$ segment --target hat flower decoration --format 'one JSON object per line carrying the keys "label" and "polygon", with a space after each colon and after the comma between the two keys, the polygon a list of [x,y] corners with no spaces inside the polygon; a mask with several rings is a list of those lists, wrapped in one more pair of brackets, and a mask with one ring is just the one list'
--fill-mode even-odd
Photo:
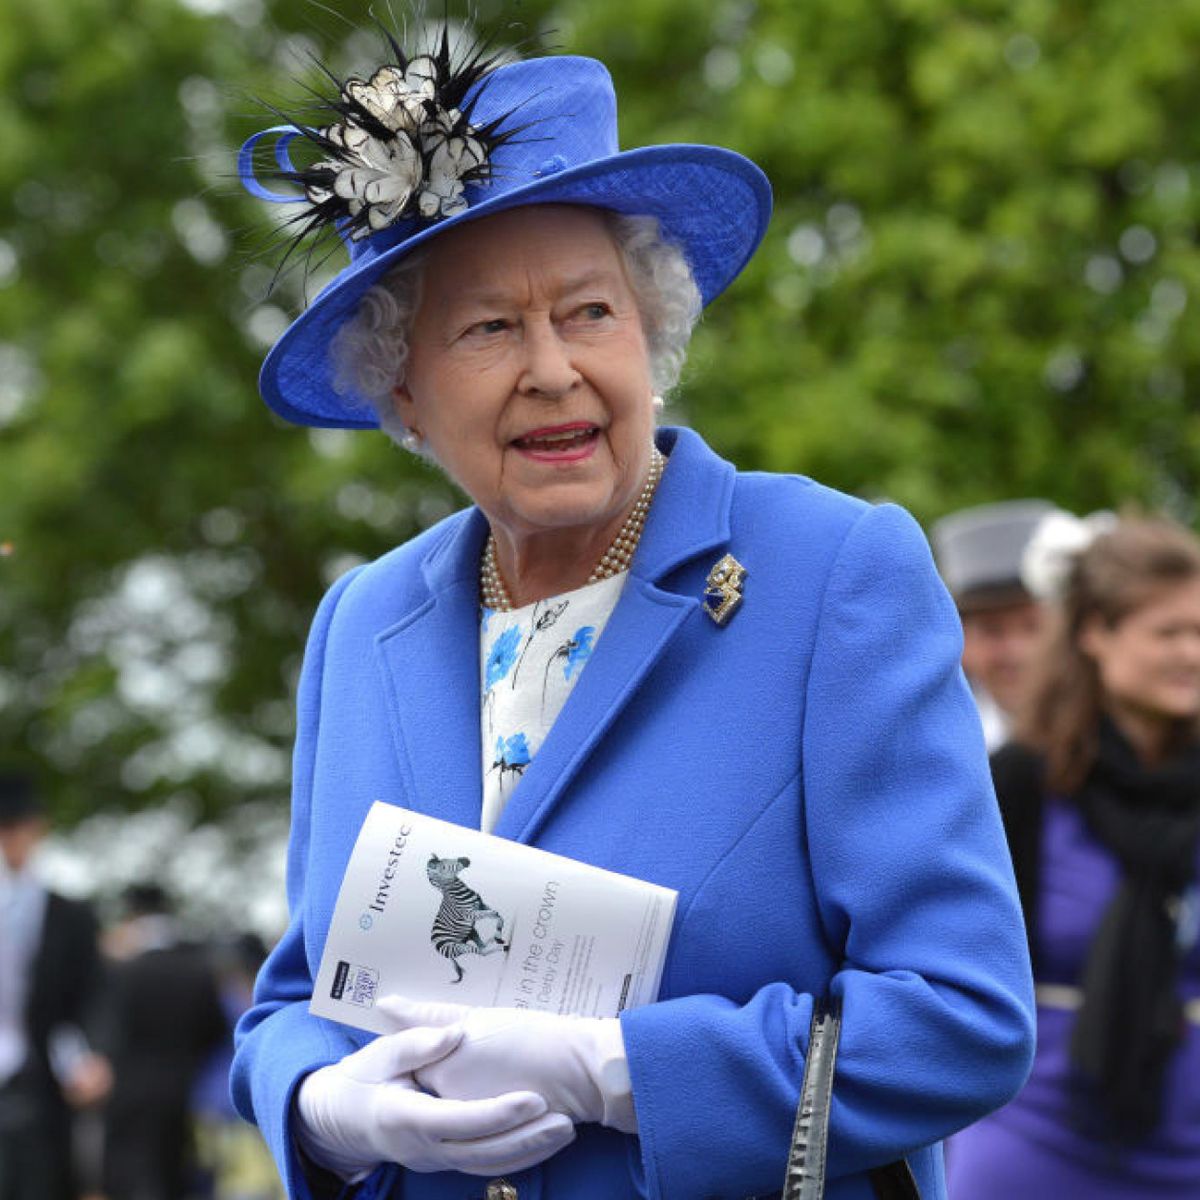
{"label": "hat flower decoration", "polygon": [[465,185],[487,181],[495,148],[522,131],[518,128],[498,129],[512,113],[476,125],[470,120],[480,87],[499,60],[476,45],[460,55],[452,49],[446,28],[433,52],[409,57],[391,34],[384,31],[395,61],[379,66],[367,81],[353,76],[342,82],[322,67],[339,91],[336,98],[322,101],[322,108],[338,119],[316,128],[296,123],[263,132],[301,135],[325,156],[309,165],[297,168],[288,155],[276,156],[280,168],[272,176],[299,186],[307,207],[288,223],[298,226],[296,243],[325,228],[335,227],[344,238],[354,243],[408,219],[435,221],[466,211]]}
{"label": "hat flower decoration", "polygon": [[316,207],[327,207],[334,219],[345,218],[352,237],[359,238],[380,230],[415,211],[425,218],[446,217],[466,209],[462,180],[487,170],[487,149],[462,113],[439,102],[439,92],[446,89],[445,72],[431,56],[421,56],[404,67],[388,64],[378,69],[367,84],[352,77],[342,89],[341,100],[346,120],[321,130],[314,140],[326,140],[333,157],[318,162],[303,173],[306,198]]}

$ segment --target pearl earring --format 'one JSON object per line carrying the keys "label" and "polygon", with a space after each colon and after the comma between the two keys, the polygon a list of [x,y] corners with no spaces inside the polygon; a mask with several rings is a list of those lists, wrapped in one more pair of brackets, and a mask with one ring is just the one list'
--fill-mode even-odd
{"label": "pearl earring", "polygon": [[412,429],[406,429],[404,433],[400,435],[399,442],[404,449],[414,454],[419,453],[423,445],[423,440],[418,432]]}

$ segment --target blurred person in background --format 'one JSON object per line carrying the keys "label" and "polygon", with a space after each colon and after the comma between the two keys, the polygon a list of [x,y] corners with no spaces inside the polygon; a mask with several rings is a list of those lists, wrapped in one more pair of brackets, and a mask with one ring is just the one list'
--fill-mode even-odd
{"label": "blurred person in background", "polygon": [[256,934],[246,933],[215,939],[209,950],[229,1031],[227,1040],[210,1054],[195,1081],[191,1101],[202,1173],[196,1189],[197,1195],[220,1200],[279,1200],[283,1195],[273,1161],[260,1136],[236,1114],[230,1095],[230,1069],[233,1051],[232,1032],[239,1018],[252,1004],[254,979],[266,956],[266,947]]}
{"label": "blurred person in background", "polygon": [[1033,499],[1000,502],[967,509],[946,516],[932,526],[931,538],[941,574],[957,605],[963,628],[964,644],[962,660],[980,715],[989,752],[1006,742],[1013,716],[1028,686],[1033,654],[1042,629],[1042,607],[1022,583],[1020,568],[1025,548],[1044,518],[1058,511],[1047,501]]}
{"label": "blurred person in background", "polygon": [[92,1104],[104,1094],[110,1082],[106,1063],[89,1049],[85,1033],[101,979],[96,923],[88,904],[50,892],[38,877],[34,862],[36,849],[49,830],[48,814],[31,778],[20,773],[0,772],[0,1200],[73,1200],[77,1193],[73,1171],[72,1108]]}
{"label": "blurred person in background", "polygon": [[949,1159],[950,1195],[961,1200],[1074,1200],[1196,1200],[1200,1195],[1200,923],[1200,539],[1169,520],[1104,517],[1075,523],[1058,551],[1044,538],[1025,575],[1034,592],[1058,595],[1051,645],[1039,656],[1038,678],[1011,742],[993,758],[995,780],[1015,861],[1035,968],[1039,1039],[1029,1084],[1011,1104],[954,1138]]}
{"label": "blurred person in background", "polygon": [[182,938],[167,892],[156,884],[130,886],[123,895],[124,916],[104,940],[111,960],[98,1035],[113,1069],[113,1087],[105,1108],[104,1165],[105,1191],[111,1200],[179,1200],[188,1194],[188,1178],[194,1164],[190,1101],[194,1081],[205,1059],[230,1036],[213,968],[204,949]]}

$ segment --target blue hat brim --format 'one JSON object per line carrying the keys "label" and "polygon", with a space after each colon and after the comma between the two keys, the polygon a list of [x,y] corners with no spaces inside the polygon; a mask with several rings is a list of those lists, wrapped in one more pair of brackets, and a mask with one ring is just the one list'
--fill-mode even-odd
{"label": "blue hat brim", "polygon": [[367,290],[412,251],[456,226],[522,205],[561,203],[593,206],[623,213],[657,217],[665,237],[682,248],[706,305],[726,288],[746,265],[765,235],[772,207],[771,188],[765,175],[750,159],[721,147],[673,144],[633,149],[546,176],[478,202],[459,215],[424,227],[378,254],[358,259],[338,274],[284,332],[265,359],[259,381],[262,398],[280,416],[299,425],[341,428],[378,428],[378,422],[368,402],[335,392],[329,349],[337,330],[353,313]]}

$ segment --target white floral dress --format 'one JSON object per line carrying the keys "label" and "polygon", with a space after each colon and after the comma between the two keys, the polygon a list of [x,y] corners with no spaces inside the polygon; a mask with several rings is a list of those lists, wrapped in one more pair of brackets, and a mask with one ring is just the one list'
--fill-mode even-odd
{"label": "white floral dress", "polygon": [[483,796],[481,830],[491,833],[517,783],[539,749],[589,659],[619,597],[628,573],[624,572],[564,594],[505,612],[482,608],[480,632],[480,693]]}

